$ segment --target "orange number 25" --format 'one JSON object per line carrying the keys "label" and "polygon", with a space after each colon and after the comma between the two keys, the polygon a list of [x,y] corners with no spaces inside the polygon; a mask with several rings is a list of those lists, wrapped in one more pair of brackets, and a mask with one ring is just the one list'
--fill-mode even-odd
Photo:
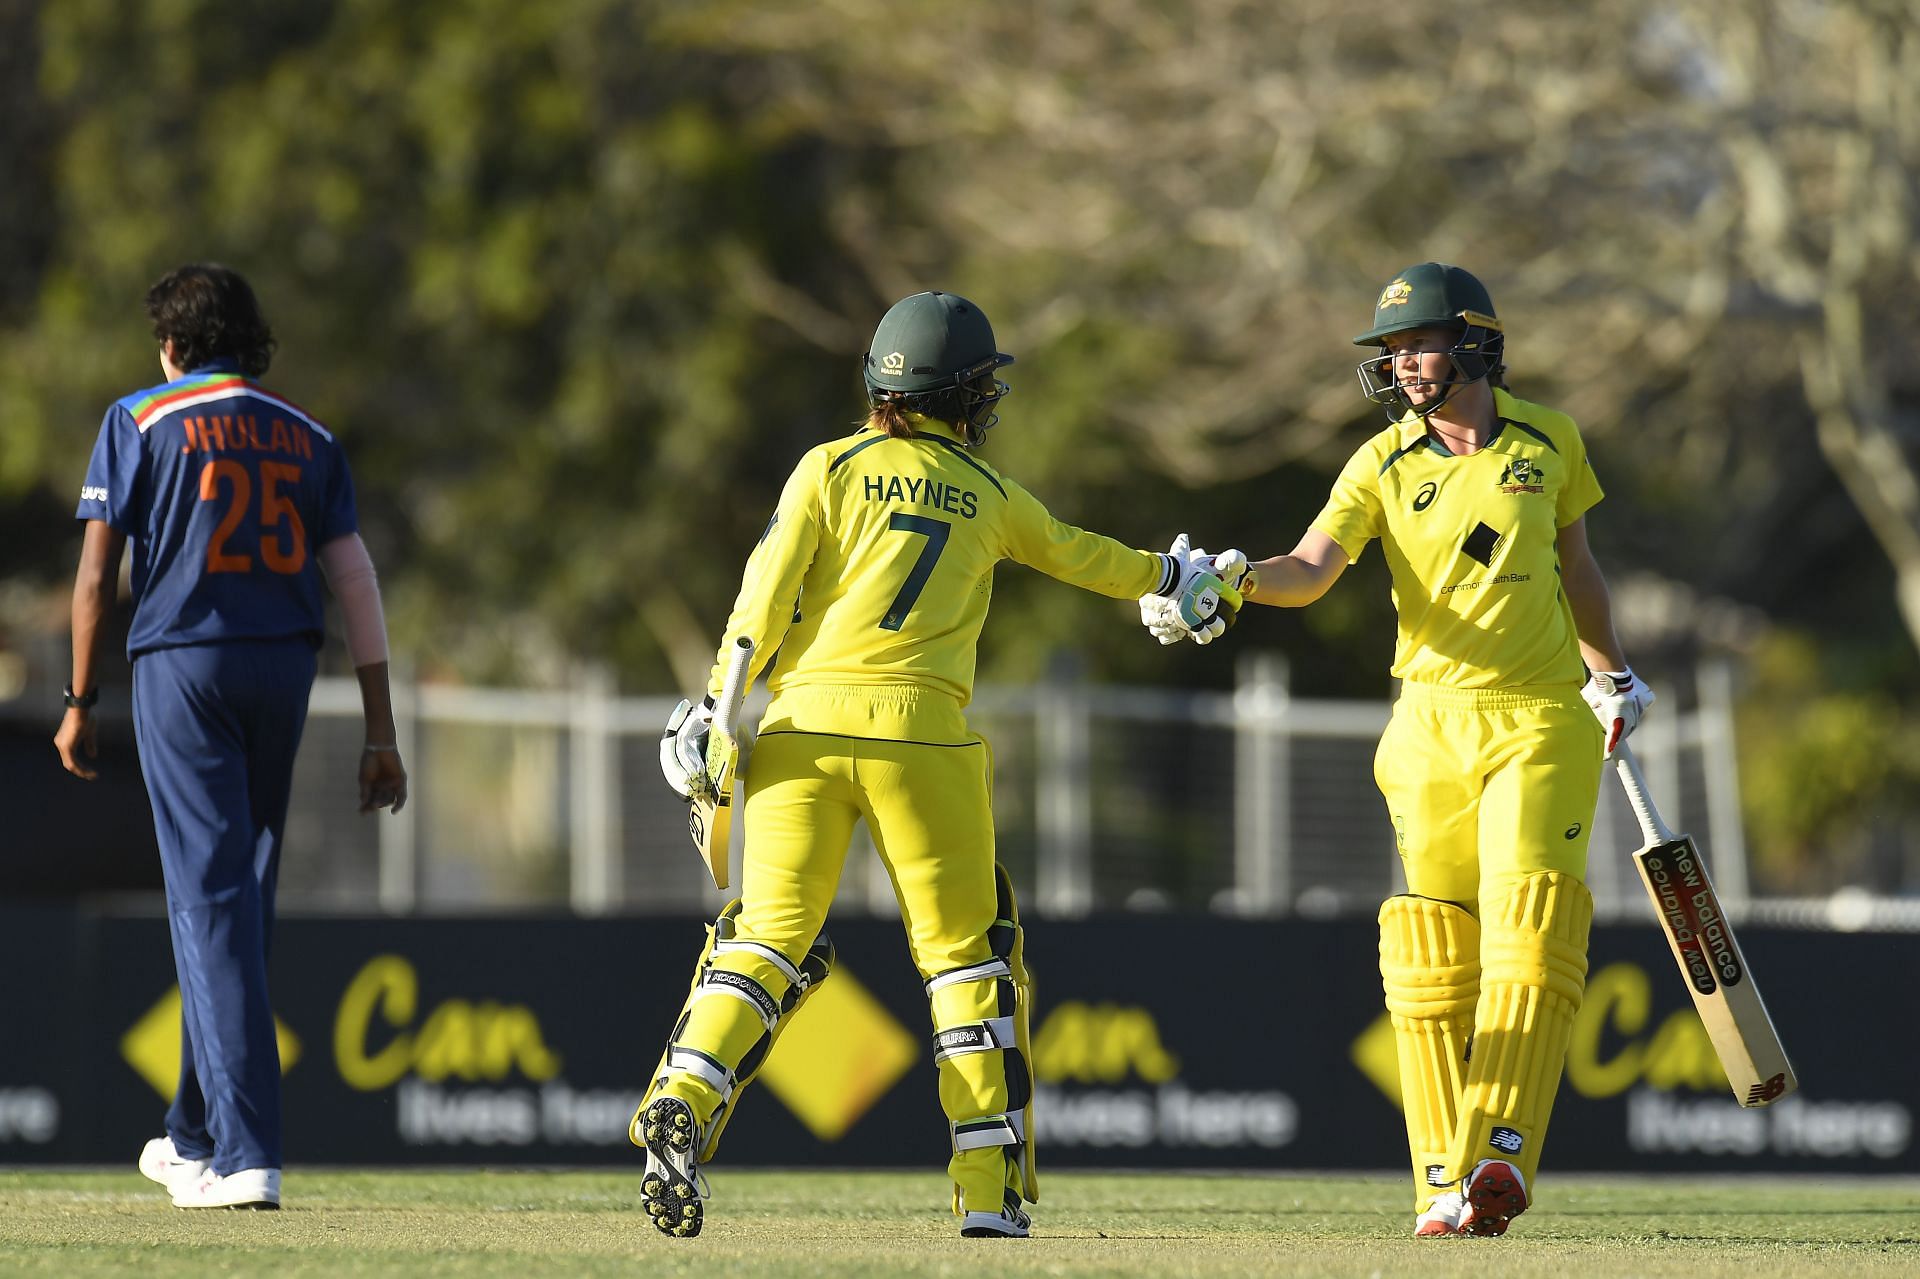
{"label": "orange number 25", "polygon": [[[299,572],[307,561],[305,526],[290,496],[279,491],[282,483],[298,484],[301,467],[288,463],[264,461],[259,464],[261,494],[258,517],[263,533],[258,542],[261,561],[273,572],[289,575]],[[229,458],[208,460],[200,473],[199,494],[201,501],[217,501],[222,480],[230,487],[231,499],[207,546],[206,571],[211,573],[252,571],[252,557],[242,552],[228,552],[225,545],[248,515],[252,497],[252,477],[243,463]],[[285,542],[277,533],[283,517],[289,527]]]}

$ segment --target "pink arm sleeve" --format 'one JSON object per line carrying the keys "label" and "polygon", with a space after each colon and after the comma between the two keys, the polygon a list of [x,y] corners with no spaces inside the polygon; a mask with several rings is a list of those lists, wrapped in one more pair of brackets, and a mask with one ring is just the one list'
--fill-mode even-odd
{"label": "pink arm sleeve", "polygon": [[388,656],[383,610],[374,566],[361,538],[355,533],[334,539],[320,549],[319,561],[330,588],[341,607],[350,659],[355,668],[386,661]]}

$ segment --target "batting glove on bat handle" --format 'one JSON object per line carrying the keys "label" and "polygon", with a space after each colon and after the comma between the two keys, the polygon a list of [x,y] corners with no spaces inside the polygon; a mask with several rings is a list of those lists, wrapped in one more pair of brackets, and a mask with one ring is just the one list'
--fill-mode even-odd
{"label": "batting glove on bat handle", "polygon": [[1653,692],[1627,667],[1618,672],[1592,671],[1580,692],[1604,729],[1603,759],[1610,759],[1617,748],[1635,729],[1655,700]]}
{"label": "batting glove on bat handle", "polygon": [[715,708],[714,700],[709,696],[697,704],[684,699],[676,706],[663,732],[660,745],[660,766],[668,785],[683,798],[690,801],[707,776],[705,766],[706,750]]}

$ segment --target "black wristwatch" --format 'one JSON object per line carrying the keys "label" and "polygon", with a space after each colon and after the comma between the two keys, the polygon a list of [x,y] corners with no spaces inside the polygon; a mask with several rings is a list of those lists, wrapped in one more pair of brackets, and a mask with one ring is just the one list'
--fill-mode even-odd
{"label": "black wristwatch", "polygon": [[64,685],[63,694],[64,705],[71,708],[90,709],[95,705],[98,699],[99,691],[97,686],[83,695],[76,694],[71,684]]}

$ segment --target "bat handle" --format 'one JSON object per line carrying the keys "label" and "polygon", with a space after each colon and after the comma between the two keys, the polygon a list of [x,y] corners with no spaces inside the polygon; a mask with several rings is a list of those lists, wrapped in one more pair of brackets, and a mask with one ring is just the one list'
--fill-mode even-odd
{"label": "bat handle", "polygon": [[735,721],[744,699],[748,674],[754,652],[754,644],[750,638],[743,636],[738,638],[730,655],[721,695],[714,716],[713,731],[723,736],[732,736]]}
{"label": "bat handle", "polygon": [[1641,828],[1644,839],[1650,843],[1665,843],[1674,839],[1674,834],[1664,823],[1649,793],[1638,760],[1623,740],[1615,749],[1615,762],[1621,782]]}

